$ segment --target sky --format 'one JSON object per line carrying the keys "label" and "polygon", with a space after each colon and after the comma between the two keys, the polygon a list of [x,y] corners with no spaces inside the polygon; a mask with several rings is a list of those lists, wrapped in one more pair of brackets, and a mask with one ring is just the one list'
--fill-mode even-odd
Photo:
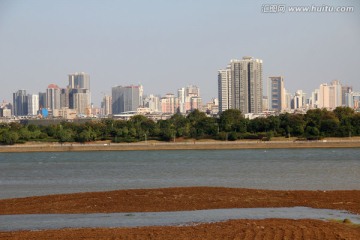
{"label": "sky", "polygon": [[[90,74],[92,99],[95,106],[99,106],[103,94],[111,94],[111,87],[119,85],[143,84],[145,94],[157,94],[176,93],[177,89],[191,84],[199,86],[204,103],[217,96],[217,71],[227,66],[231,59],[240,59],[244,56],[251,56],[263,60],[264,95],[266,95],[266,82],[269,76],[284,76],[286,89],[293,93],[299,89],[304,90],[308,95],[322,83],[328,83],[337,78],[342,84],[353,86],[354,91],[360,91],[360,2],[355,0],[308,1],[243,0],[104,0],[0,0],[0,101],[4,100],[12,102],[12,93],[24,88],[29,93],[44,92],[49,84],[54,83],[61,87],[67,87],[69,73],[84,72]],[[354,6],[354,12],[302,12],[294,13],[287,9],[292,6],[324,6]],[[286,1],[285,11],[281,13],[263,13],[264,6],[283,4]]]}

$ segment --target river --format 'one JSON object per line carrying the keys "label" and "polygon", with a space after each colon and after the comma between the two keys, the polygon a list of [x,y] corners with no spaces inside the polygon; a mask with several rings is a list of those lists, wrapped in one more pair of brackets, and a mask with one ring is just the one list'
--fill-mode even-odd
{"label": "river", "polygon": [[228,150],[185,150],[151,151],[77,152],[10,153],[0,153],[0,199],[63,193],[101,191],[120,189],[173,187],[178,186],[215,186],[285,190],[333,190],[360,189],[360,148],[330,148],[328,149],[276,149]]}

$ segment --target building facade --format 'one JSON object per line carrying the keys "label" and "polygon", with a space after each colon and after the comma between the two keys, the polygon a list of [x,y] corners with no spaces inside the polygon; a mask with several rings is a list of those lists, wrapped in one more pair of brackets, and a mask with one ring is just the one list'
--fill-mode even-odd
{"label": "building facade", "polygon": [[268,105],[269,105],[268,109],[274,111],[280,112],[284,110],[285,110],[285,103],[286,105],[285,99],[285,95],[284,80],[282,76],[278,76],[274,77],[269,77],[268,82]]}
{"label": "building facade", "polygon": [[[220,111],[232,108],[233,109],[239,109],[243,114],[252,113],[261,113],[263,108],[262,104],[263,96],[262,75],[263,77],[262,60],[249,57],[244,57],[240,60],[236,59],[231,60],[227,69],[221,70],[218,71],[218,93],[219,97]],[[231,94],[228,94],[230,90]]]}
{"label": "building facade", "polygon": [[160,104],[160,97],[152,94],[150,94],[150,95],[144,98],[144,107],[147,108],[152,112],[160,112],[161,107]]}
{"label": "building facade", "polygon": [[39,95],[37,94],[28,94],[27,98],[28,102],[28,115],[36,116],[38,114],[39,106]]}
{"label": "building facade", "polygon": [[165,97],[160,98],[161,110],[162,113],[173,114],[177,113],[179,108],[179,101],[177,97],[175,97],[175,95],[171,93],[169,93],[165,95]]}
{"label": "building facade", "polygon": [[88,89],[90,92],[90,77],[87,73],[81,72],[80,73],[76,72],[77,73],[70,74],[68,75],[69,79],[69,88],[74,89]]}
{"label": "building facade", "polygon": [[50,110],[54,111],[54,109],[60,109],[60,95],[61,91],[59,87],[55,84],[50,84],[46,90],[46,108]]}
{"label": "building facade", "polygon": [[23,116],[28,115],[28,101],[27,97],[26,90],[19,90],[15,93],[13,93],[13,111],[12,111],[15,116]]}
{"label": "building facade", "polygon": [[141,85],[136,86],[132,85],[130,86],[117,86],[112,88],[112,114],[119,114],[124,112],[133,111],[137,111],[137,108],[141,106],[142,105],[141,100],[142,102],[142,94],[140,97],[140,95],[143,91],[143,89]]}
{"label": "building facade", "polygon": [[306,93],[305,93],[301,90],[297,90],[295,93],[293,100],[293,109],[305,109],[307,108],[306,103]]}
{"label": "building facade", "polygon": [[112,97],[107,95],[106,94],[103,98],[103,100],[101,106],[102,111],[102,115],[108,116],[108,115],[112,114]]}
{"label": "building facade", "polygon": [[329,84],[325,83],[321,84],[320,85],[318,92],[319,92],[318,97],[318,108],[325,108],[331,110],[335,109],[337,107],[342,106],[344,105],[343,100],[344,102],[345,98],[343,98],[343,92],[344,90],[341,84],[338,80],[334,80]]}
{"label": "building facade", "polygon": [[219,112],[223,112],[224,111],[232,108],[231,102],[232,98],[231,76],[231,66],[229,65],[226,69],[218,70],[218,90],[219,108]]}

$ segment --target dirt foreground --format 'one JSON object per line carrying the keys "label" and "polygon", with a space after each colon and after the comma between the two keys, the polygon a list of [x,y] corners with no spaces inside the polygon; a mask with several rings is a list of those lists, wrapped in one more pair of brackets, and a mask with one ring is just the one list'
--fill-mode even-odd
{"label": "dirt foreground", "polygon": [[[228,208],[279,207],[305,206],[315,208],[320,208],[346,210],[360,215],[360,190],[338,191],[284,191],[207,187],[189,187],[187,188],[143,189],[56,195],[0,200],[0,214],[62,213],[97,213],[168,211]],[[360,239],[360,226],[349,223],[329,222],[314,220],[263,219],[265,220],[232,220],[224,222],[193,225],[185,226],[155,227],[91,229],[68,229],[37,231],[0,232],[0,239],[161,239],[279,239]]]}

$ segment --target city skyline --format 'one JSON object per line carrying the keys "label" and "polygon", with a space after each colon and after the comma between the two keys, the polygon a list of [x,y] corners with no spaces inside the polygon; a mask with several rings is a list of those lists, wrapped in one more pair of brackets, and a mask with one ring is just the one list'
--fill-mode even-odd
{"label": "city skyline", "polygon": [[[110,95],[110,88],[116,85],[141,84],[145,87],[147,94],[156,94],[165,95],[169,90],[176,91],[179,87],[191,84],[197,85],[202,91],[203,102],[207,102],[212,98],[217,96],[217,85],[216,72],[230,59],[249,55],[258,57],[264,61],[264,80],[271,76],[285,76],[287,89],[292,93],[300,89],[309,94],[322,83],[327,83],[336,79],[351,86],[355,89],[360,89],[360,83],[356,68],[359,63],[360,45],[359,13],[359,3],[355,1],[327,1],[328,6],[354,6],[354,12],[334,13],[327,12],[303,13],[265,13],[262,8],[269,2],[231,1],[226,4],[220,1],[192,2],[184,1],[180,2],[142,1],[135,3],[124,1],[99,3],[95,1],[65,1],[49,2],[40,0],[35,2],[1,0],[0,7],[0,75],[2,86],[0,90],[0,100],[11,101],[13,93],[20,89],[26,89],[28,93],[37,93],[37,89],[44,89],[51,83],[59,84],[66,82],[66,73],[81,71],[87,72],[91,77],[93,102],[99,107],[103,96],[102,91]],[[76,15],[81,8],[81,18],[72,18],[67,17]],[[310,1],[301,1],[301,5],[315,5]],[[295,0],[287,4],[299,5]],[[239,24],[248,21],[252,24]],[[238,27],[242,31],[235,31]]]}

